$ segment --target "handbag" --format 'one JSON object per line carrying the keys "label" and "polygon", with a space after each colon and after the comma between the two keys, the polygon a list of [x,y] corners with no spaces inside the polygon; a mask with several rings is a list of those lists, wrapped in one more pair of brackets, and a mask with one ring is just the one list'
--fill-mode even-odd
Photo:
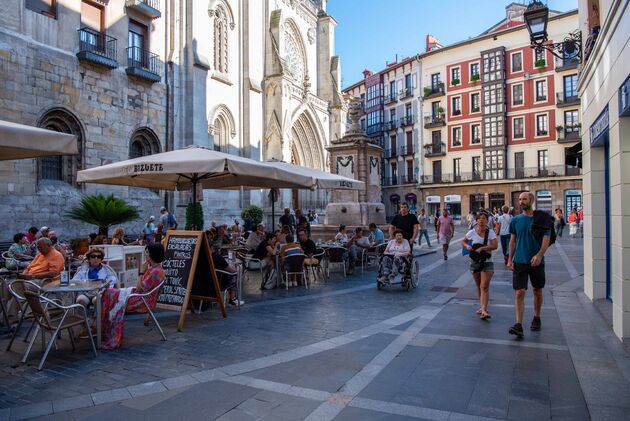
{"label": "handbag", "polygon": [[491,258],[491,254],[486,251],[477,252],[476,249],[487,245],[489,233],[489,228],[487,228],[485,233],[484,238],[483,244],[472,244],[473,250],[470,254],[470,258],[474,261],[478,263],[483,263],[487,260]]}
{"label": "handbag", "polygon": [[[462,256],[466,256],[466,255],[470,254],[470,250],[464,247],[462,247]],[[471,239],[467,241],[467,244],[470,246],[472,246],[472,239]]]}

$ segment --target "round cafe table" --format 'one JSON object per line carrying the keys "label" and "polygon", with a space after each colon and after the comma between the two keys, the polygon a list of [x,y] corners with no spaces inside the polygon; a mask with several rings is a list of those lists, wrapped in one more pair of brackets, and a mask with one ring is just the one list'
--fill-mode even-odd
{"label": "round cafe table", "polygon": [[62,285],[57,281],[48,284],[42,287],[43,292],[48,294],[72,293],[75,295],[79,293],[92,292],[97,294],[98,298],[96,301],[96,316],[95,314],[97,333],[97,348],[101,348],[101,301],[99,291],[107,287],[107,282],[103,282],[99,280],[94,280],[92,281],[72,281],[67,285]]}

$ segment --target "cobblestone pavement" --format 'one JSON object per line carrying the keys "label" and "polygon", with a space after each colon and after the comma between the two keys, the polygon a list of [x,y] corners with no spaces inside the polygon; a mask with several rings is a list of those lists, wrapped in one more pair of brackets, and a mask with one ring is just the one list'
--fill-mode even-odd
{"label": "cobblestone pavement", "polygon": [[[524,341],[516,341],[506,332],[514,319],[510,272],[504,267],[499,251],[494,254],[496,272],[491,287],[491,320],[484,322],[475,317],[476,291],[458,244],[454,242],[448,262],[441,259],[441,252],[421,255],[421,286],[409,293],[395,286],[377,292],[374,269],[345,278],[337,273],[329,282],[313,284],[310,289],[259,291],[255,276],[245,287],[246,304],[223,319],[216,309],[197,315],[188,315],[184,332],[176,332],[177,313],[162,311],[158,316],[169,340],[163,343],[155,330],[143,326],[141,319],[130,317],[126,320],[124,348],[114,352],[101,352],[93,359],[84,340],[74,352],[65,339],[51,355],[41,373],[36,370],[37,348],[26,366],[18,363],[25,344],[19,340],[12,351],[0,354],[0,419],[50,418],[63,419],[182,419],[263,420],[482,419],[615,419],[630,419],[630,353],[613,336],[603,318],[581,292],[582,246],[580,239],[562,238],[546,255],[547,283],[542,314],[543,328],[539,333],[526,330]],[[532,318],[532,293],[527,296],[526,323]],[[458,228],[456,239],[463,236],[464,228]],[[8,339],[1,339],[0,344],[4,350]]]}

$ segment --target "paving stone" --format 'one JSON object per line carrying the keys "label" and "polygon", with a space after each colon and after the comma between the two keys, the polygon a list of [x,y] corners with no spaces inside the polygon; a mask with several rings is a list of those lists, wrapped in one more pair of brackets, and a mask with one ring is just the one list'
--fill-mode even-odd
{"label": "paving stone", "polygon": [[119,388],[100,392],[92,393],[92,398],[95,405],[97,405],[128,399],[132,397],[128,390],[125,388]]}
{"label": "paving stone", "polygon": [[65,411],[69,411],[75,409],[94,406],[94,403],[91,395],[79,395],[62,399],[54,400],[52,403],[54,412],[57,413]]}
{"label": "paving stone", "polygon": [[11,420],[19,420],[47,415],[53,413],[53,407],[51,401],[43,401],[45,402],[36,403],[24,406],[17,408],[12,408],[10,416]]}

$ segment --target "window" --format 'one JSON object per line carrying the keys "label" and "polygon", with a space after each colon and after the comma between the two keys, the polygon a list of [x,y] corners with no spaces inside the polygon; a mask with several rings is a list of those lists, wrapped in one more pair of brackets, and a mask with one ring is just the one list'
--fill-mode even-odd
{"label": "window", "polygon": [[363,111],[365,111],[366,103],[366,98],[365,93],[362,93],[360,96],[361,103],[361,107]]}
{"label": "window", "polygon": [[537,136],[544,136],[548,135],[548,121],[547,114],[536,115],[536,124]]}
{"label": "window", "polygon": [[434,182],[441,182],[442,174],[441,161],[433,161],[432,166]]}
{"label": "window", "polygon": [[461,80],[461,74],[460,67],[455,67],[451,68],[451,83],[454,85],[460,82]]}
{"label": "window", "polygon": [[437,148],[441,148],[441,131],[433,131],[432,134],[432,145],[434,149]]}
{"label": "window", "polygon": [[472,176],[473,180],[477,180],[481,179],[481,157],[479,156],[474,156],[476,157],[472,157]]}
{"label": "window", "polygon": [[471,111],[472,113],[479,112],[480,110],[480,93],[472,93],[470,97]]}
{"label": "window", "polygon": [[519,179],[524,178],[524,152],[516,152],[514,155],[514,160],[515,178]]}
{"label": "window", "polygon": [[489,180],[500,179],[504,179],[504,150],[491,150],[484,152],[484,179]]}
{"label": "window", "polygon": [[394,161],[392,164],[391,162],[391,173],[392,179],[396,179],[397,177],[397,165]]}
{"label": "window", "polygon": [[407,152],[408,154],[412,154],[414,152],[413,149],[413,132],[411,131],[407,131],[406,134],[406,144]]}
{"label": "window", "polygon": [[39,13],[52,18],[56,18],[56,0],[25,0],[25,8],[34,12]]}
{"label": "window", "polygon": [[396,99],[396,86],[395,81],[390,81],[389,86],[390,93],[389,91],[390,99],[391,101],[395,101]]}
{"label": "window", "polygon": [[455,158],[457,159],[453,159],[453,174],[455,178],[454,182],[455,181],[460,181],[461,175],[461,158]]}
{"label": "window", "polygon": [[407,182],[412,182],[413,180],[414,171],[413,166],[413,161],[411,160],[407,160],[409,161],[406,161],[407,178]]}
{"label": "window", "polygon": [[392,135],[391,137],[390,135],[390,149],[393,151],[391,152],[395,152],[395,151],[397,147],[397,137],[396,135]]}
{"label": "window", "polygon": [[452,97],[451,102],[451,110],[452,115],[460,115],[461,113],[461,97],[457,96],[459,97]]}
{"label": "window", "polygon": [[499,49],[483,53],[482,56],[482,64],[483,82],[489,82],[502,79],[504,78],[503,72],[504,68],[503,55],[503,51]]}
{"label": "window", "polygon": [[461,127],[454,127],[452,130],[452,146],[457,147],[461,146],[461,135],[462,131]]}
{"label": "window", "polygon": [[523,84],[515,84],[513,85],[512,86],[512,104],[513,106],[522,105],[523,103]]}
{"label": "window", "polygon": [[519,52],[511,55],[511,71],[514,72],[519,72],[523,70],[522,59],[522,54],[523,53]]}
{"label": "window", "polygon": [[221,6],[217,6],[215,11],[214,24],[214,66],[215,70],[226,75],[228,72],[228,17],[225,9]]}
{"label": "window", "polygon": [[470,66],[470,77],[472,78],[473,75],[479,75],[479,63],[471,63]]}
{"label": "window", "polygon": [[137,158],[143,156],[151,155],[160,152],[160,144],[156,134],[150,129],[146,128],[142,128],[135,131],[131,137],[129,152],[129,159]]}
{"label": "window", "polygon": [[439,100],[435,102],[432,102],[431,106],[432,108],[432,116],[434,119],[438,117],[441,114],[439,110],[441,108]]}
{"label": "window", "polygon": [[383,110],[379,110],[368,113],[367,118],[367,134],[369,135],[377,132],[382,131],[383,115]]}
{"label": "window", "polygon": [[440,80],[440,74],[438,73],[436,73],[431,75],[431,87],[432,91],[436,91],[439,90]]}
{"label": "window", "polygon": [[538,168],[539,174],[546,172],[546,171],[548,167],[548,151],[546,150],[539,150],[538,153]]}
{"label": "window", "polygon": [[578,94],[577,90],[578,78],[577,74],[563,77],[564,85],[564,95],[565,99],[567,98],[576,97]]}
{"label": "window", "polygon": [[360,121],[360,126],[363,131],[365,131],[366,127],[366,119],[364,118],[363,117]]}
{"label": "window", "polygon": [[103,32],[102,29],[103,24],[102,20],[103,16],[103,7],[90,1],[83,0],[81,3],[81,27],[88,27],[98,32]]}
{"label": "window", "polygon": [[502,83],[494,83],[483,86],[484,104],[484,114],[489,114],[500,113],[504,112],[504,89]]}
{"label": "window", "polygon": [[565,134],[574,133],[579,133],[579,115],[578,110],[572,110],[564,112],[564,128]]}
{"label": "window", "polygon": [[130,62],[130,67],[142,67],[149,68],[148,58],[150,58],[143,52],[149,48],[146,44],[148,30],[147,26],[135,21],[129,20],[128,39],[128,58]]}
{"label": "window", "polygon": [[484,118],[484,146],[488,147],[495,146],[499,146],[504,144],[504,116],[496,116]]}
{"label": "window", "polygon": [[56,180],[65,182],[72,185],[76,185],[76,174],[83,166],[83,133],[79,122],[74,115],[62,109],[54,109],[45,114],[37,125],[42,128],[59,132],[76,135],[77,137],[78,154],[74,155],[60,156],[53,156],[40,158],[38,163],[39,169],[39,177],[43,180]]}
{"label": "window", "polygon": [[412,118],[412,105],[410,104],[406,104],[405,109],[405,116],[409,118]]}
{"label": "window", "polygon": [[391,122],[395,122],[396,118],[396,112],[395,108],[393,108],[389,110],[390,115],[389,116],[389,121]]}
{"label": "window", "polygon": [[405,83],[406,95],[411,95],[412,87],[412,85],[411,74],[407,74],[406,76],[405,74]]}
{"label": "window", "polygon": [[547,85],[546,80],[540,80],[535,82],[536,101],[546,101],[547,99]]}
{"label": "window", "polygon": [[471,126],[471,144],[477,144],[481,142],[481,126],[478,124],[474,124],[472,125]]}
{"label": "window", "polygon": [[539,50],[535,49],[535,63],[540,61],[541,60],[545,60],[545,54],[543,49]]}
{"label": "window", "polygon": [[382,94],[383,88],[381,83],[367,87],[367,103],[366,107],[369,108],[382,104]]}
{"label": "window", "polygon": [[524,117],[513,118],[513,138],[516,139],[520,139],[524,138]]}

